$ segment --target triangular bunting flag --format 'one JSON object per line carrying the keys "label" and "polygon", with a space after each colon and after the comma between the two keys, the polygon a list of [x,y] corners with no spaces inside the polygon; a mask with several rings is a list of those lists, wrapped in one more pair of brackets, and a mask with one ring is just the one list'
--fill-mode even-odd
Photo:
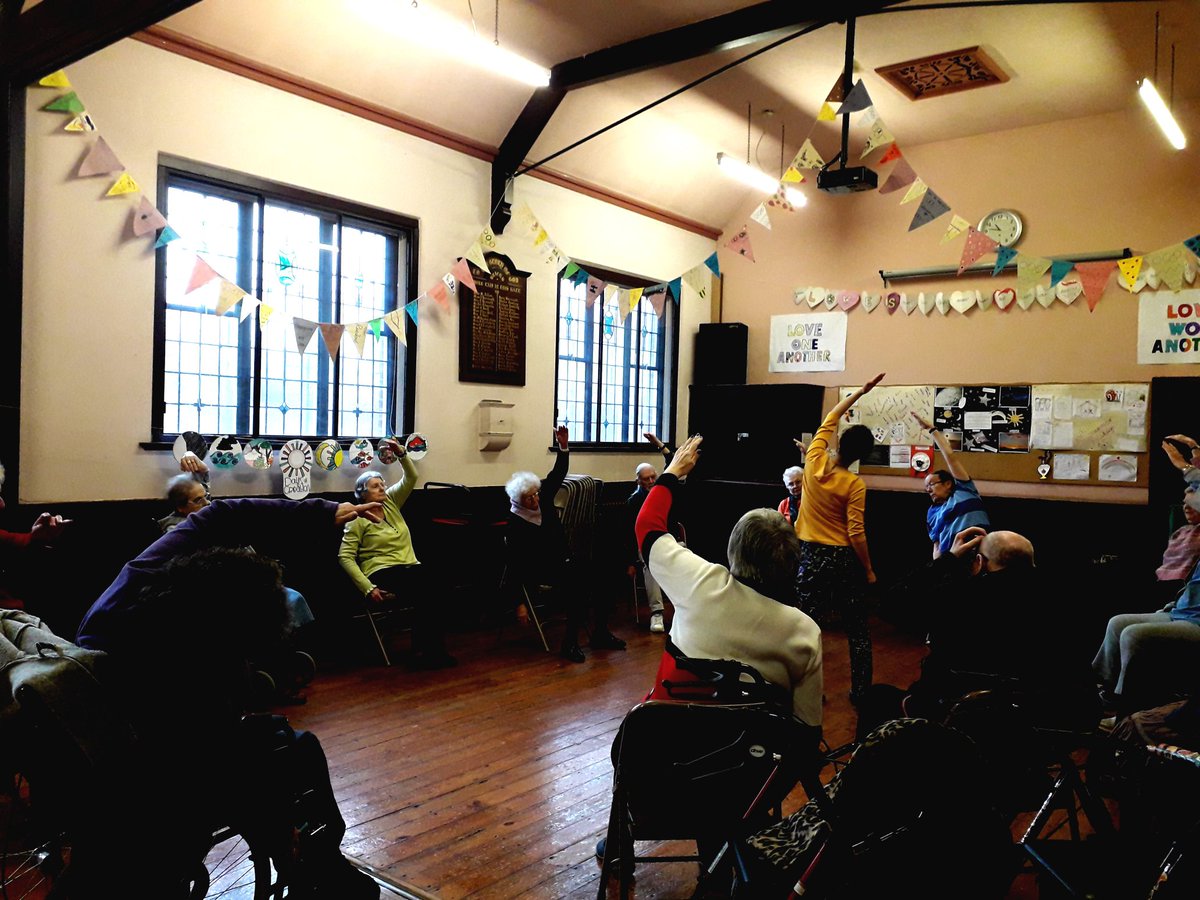
{"label": "triangular bunting flag", "polygon": [[201,257],[197,256],[189,281],[184,293],[188,294],[211,281],[221,276],[206,262]]}
{"label": "triangular bunting flag", "polygon": [[794,207],[787,198],[786,193],[786,188],[781,184],[778,188],[773,196],[767,201],[767,205],[771,207],[776,207],[789,212],[794,211]]}
{"label": "triangular bunting flag", "polygon": [[478,242],[483,250],[497,250],[497,239],[492,229],[488,226],[479,234]]}
{"label": "triangular bunting flag", "polygon": [[293,322],[297,349],[300,354],[304,353],[310,344],[319,324],[309,320],[294,317]]}
{"label": "triangular bunting flag", "polygon": [[583,268],[579,268],[574,274],[571,279],[574,285],[578,286],[579,285],[587,282],[589,275]]}
{"label": "triangular bunting flag", "polygon": [[839,75],[826,97],[826,102],[841,102],[845,97],[845,87],[843,77]]}
{"label": "triangular bunting flag", "polygon": [[917,178],[916,173],[905,158],[901,158],[891,172],[887,180],[877,191],[882,194],[890,193],[912,184]]}
{"label": "triangular bunting flag", "polygon": [[879,147],[892,142],[895,140],[894,136],[887,128],[880,118],[872,126],[860,158],[865,157]]}
{"label": "triangular bunting flag", "polygon": [[705,264],[713,274],[718,277],[721,275],[717,253],[715,251],[705,259]]}
{"label": "triangular bunting flag", "polygon": [[60,69],[38,80],[37,85],[43,87],[66,89],[71,87],[71,85],[65,71]]}
{"label": "triangular bunting flag", "polygon": [[878,161],[879,164],[887,163],[900,158],[902,155],[897,143],[893,143],[891,147],[886,152]]}
{"label": "triangular bunting flag", "polygon": [[[1019,295],[1032,291],[1035,283],[1041,278],[1050,267],[1052,263],[1051,259],[1017,255],[1017,289]],[[1020,295],[1017,301],[1020,302]]]}
{"label": "triangular bunting flag", "polygon": [[490,270],[484,252],[483,248],[477,240],[471,246],[464,256],[483,273],[489,274]]}
{"label": "triangular bunting flag", "polygon": [[239,312],[239,321],[245,321],[260,304],[259,300],[250,296],[249,294],[244,294],[242,298],[241,305]]}
{"label": "triangular bunting flag", "polygon": [[1184,245],[1181,243],[1146,254],[1145,260],[1157,273],[1160,279],[1173,291],[1182,290],[1184,270],[1186,259],[1184,249]]}
{"label": "triangular bunting flag", "polygon": [[906,204],[923,196],[928,190],[928,186],[918,177],[913,181],[901,202],[901,205]]}
{"label": "triangular bunting flag", "polygon": [[359,357],[363,356],[368,329],[368,324],[364,322],[349,324],[346,328],[349,333],[356,348]]}
{"label": "triangular bunting flag", "polygon": [[781,179],[781,183],[791,183],[796,184],[804,182],[804,177],[799,170],[790,165],[785,172]]}
{"label": "triangular bunting flag", "polygon": [[451,268],[451,274],[462,284],[473,293],[477,292],[476,285],[469,269],[468,261],[463,257]]}
{"label": "triangular bunting flag", "polygon": [[921,204],[916,211],[908,229],[912,231],[929,223],[949,211],[950,207],[932,190],[926,190]]}
{"label": "triangular bunting flag", "polygon": [[[682,277],[677,277],[669,282],[667,290],[678,304],[681,299]],[[659,311],[659,318],[663,314]]]}
{"label": "triangular bunting flag", "polygon": [[345,326],[339,323],[320,323],[319,327],[322,333],[323,340],[332,361],[336,361],[340,345],[342,335],[345,330]]}
{"label": "triangular bunting flag", "polygon": [[631,310],[630,291],[626,289],[618,289],[617,293],[617,297],[619,321],[624,322]]}
{"label": "triangular bunting flag", "polygon": [[1074,266],[1073,262],[1065,260],[1053,260],[1050,269],[1050,287],[1052,288],[1056,286]]}
{"label": "triangular bunting flag", "polygon": [[658,318],[662,319],[665,312],[665,307],[668,291],[657,292],[646,295],[650,302]]}
{"label": "triangular bunting flag", "polygon": [[837,114],[831,105],[827,102],[822,104],[817,117],[817,121],[833,121],[837,119]]}
{"label": "triangular bunting flag", "polygon": [[230,310],[247,293],[234,283],[223,279],[220,286],[216,308],[216,315],[221,316]]}
{"label": "triangular bunting flag", "polygon": [[268,323],[274,311],[274,307],[260,301],[258,308],[259,327],[265,327]]}
{"label": "triangular bunting flag", "polygon": [[644,288],[632,288],[629,292],[629,303],[630,311],[636,310],[637,307],[644,293]]}
{"label": "triangular bunting flag", "polygon": [[100,135],[82,161],[76,173],[77,177],[87,177],[123,171],[125,167],[113,152],[104,138]]}
{"label": "triangular bunting flag", "polygon": [[78,115],[85,112],[85,108],[74,91],[68,93],[60,96],[42,107],[42,111],[58,112],[69,113],[73,115]]}
{"label": "triangular bunting flag", "polygon": [[575,262],[570,262],[563,271],[563,278],[571,278],[579,270],[579,266]]}
{"label": "triangular bunting flag", "polygon": [[843,101],[837,112],[839,116],[863,110],[873,104],[866,88],[860,78],[854,85]]}
{"label": "triangular bunting flag", "polygon": [[1006,268],[1017,254],[1016,250],[1010,247],[1001,246],[996,249],[997,258],[992,273],[993,277],[999,275],[1002,270]]}
{"label": "triangular bunting flag", "polygon": [[1185,247],[1198,257],[1200,257],[1200,234],[1187,239],[1183,242]]}
{"label": "triangular bunting flag", "polygon": [[382,337],[383,331],[382,333],[383,322],[382,318],[371,319],[369,323],[370,330],[375,339],[378,340]]}
{"label": "triangular bunting flag", "polygon": [[955,214],[940,242],[942,244],[947,243],[959,237],[963,234],[971,227],[969,222],[960,216]]}
{"label": "triangular bunting flag", "polygon": [[807,138],[791,162],[790,166],[797,169],[819,169],[824,167],[825,163],[823,159],[812,143],[811,139]]}
{"label": "triangular bunting flag", "polygon": [[144,236],[167,226],[166,220],[148,199],[143,195],[140,199],[138,207],[134,212],[133,219],[133,232],[135,236]]}
{"label": "triangular bunting flag", "polygon": [[615,300],[619,289],[616,285],[606,283],[603,296],[603,305],[606,306]]}
{"label": "triangular bunting flag", "polygon": [[[711,273],[705,265],[701,264],[686,271],[682,276],[683,282],[693,289],[700,297],[706,298],[711,278]],[[677,301],[682,300],[678,296]]]}
{"label": "triangular bunting flag", "polygon": [[1143,260],[1143,256],[1135,256],[1119,260],[1117,264],[1120,270],[1121,275],[1128,286],[1132,289],[1136,282],[1142,267]]}
{"label": "triangular bunting flag", "polygon": [[767,229],[771,231],[771,223],[767,211],[765,202],[759,204],[751,214],[749,218]]}
{"label": "triangular bunting flag", "polygon": [[998,242],[968,225],[968,234],[957,272],[960,277],[966,268],[974,263],[983,255],[993,251],[998,246]]}
{"label": "triangular bunting flag", "polygon": [[405,305],[404,310],[407,315],[412,319],[414,325],[418,325],[418,308],[419,298],[417,298]]}
{"label": "triangular bunting flag", "polygon": [[[447,286],[444,280],[434,285],[426,294],[433,299],[445,310],[449,310],[450,306],[448,297]],[[446,275],[442,278],[453,277]]]}
{"label": "triangular bunting flag", "polygon": [[737,253],[755,263],[755,260],[749,238],[747,227],[745,225],[724,245],[728,248],[733,250]]}
{"label": "triangular bunting flag", "polygon": [[64,131],[76,133],[96,132],[97,128],[94,120],[89,113],[84,112],[70,120],[64,127]]}
{"label": "triangular bunting flag", "polygon": [[600,299],[604,296],[606,284],[603,280],[590,275],[587,277],[586,300],[588,307],[592,306]]}
{"label": "triangular bunting flag", "polygon": [[397,339],[406,345],[406,333],[405,310],[397,309],[390,312],[383,317],[383,321],[386,323],[388,328]]}
{"label": "triangular bunting flag", "polygon": [[870,129],[879,119],[879,114],[873,105],[864,110],[862,115],[859,120],[858,124],[860,127]]}
{"label": "triangular bunting flag", "polygon": [[140,192],[140,187],[134,179],[126,171],[120,177],[110,188],[106,193],[106,196],[117,196],[132,193]]}
{"label": "triangular bunting flag", "polygon": [[171,242],[180,239],[180,236],[169,224],[164,227],[155,244],[155,249],[164,247]]}
{"label": "triangular bunting flag", "polygon": [[1100,261],[1096,262],[1078,262],[1075,267],[1080,279],[1090,312],[1094,311],[1105,290],[1107,284],[1116,265],[1115,261]]}

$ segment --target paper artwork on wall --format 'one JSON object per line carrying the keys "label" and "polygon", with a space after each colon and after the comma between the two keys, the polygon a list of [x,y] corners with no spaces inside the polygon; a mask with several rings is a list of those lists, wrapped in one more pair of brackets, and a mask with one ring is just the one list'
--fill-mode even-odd
{"label": "paper artwork on wall", "polygon": [[182,460],[186,453],[190,452],[203,461],[208,447],[207,441],[198,433],[194,431],[185,431],[176,438],[173,444],[173,457],[178,461]]}
{"label": "paper artwork on wall", "polygon": [[[892,446],[905,445],[922,445],[923,431],[911,414],[914,410],[924,419],[932,418],[935,389],[931,386],[897,386],[882,384],[861,398],[839,425],[839,434],[852,424],[863,424],[871,430],[878,444]],[[858,386],[843,386],[839,392],[839,399],[845,399],[856,390]]]}
{"label": "paper artwork on wall", "polygon": [[1098,471],[1098,477],[1100,481],[1123,482],[1134,483],[1137,478],[1137,457],[1132,455],[1103,454],[1099,456]]}
{"label": "paper artwork on wall", "polygon": [[219,436],[213,442],[209,451],[208,460],[210,464],[219,469],[233,469],[242,461],[243,456],[242,445],[237,439],[226,436]]}
{"label": "paper artwork on wall", "polygon": [[310,445],[302,439],[294,439],[286,442],[281,449],[279,463],[283,476],[283,492],[286,497],[293,500],[303,500],[311,490],[311,473],[313,462],[313,452]]}
{"label": "paper artwork on wall", "polygon": [[1056,453],[1053,457],[1053,471],[1052,478],[1060,480],[1087,480],[1090,476],[1090,457],[1086,454],[1064,453]]}
{"label": "paper artwork on wall", "polygon": [[262,438],[257,438],[250,441],[246,446],[244,453],[244,460],[246,464],[255,469],[264,470],[270,468],[274,461],[274,450],[269,440]]}
{"label": "paper artwork on wall", "polygon": [[366,469],[371,465],[375,457],[375,453],[373,445],[369,439],[363,438],[359,438],[352,442],[349,451],[349,462],[354,466],[360,469]]}
{"label": "paper artwork on wall", "polygon": [[317,465],[327,471],[334,471],[343,464],[343,452],[338,441],[327,438],[318,445],[315,456]]}

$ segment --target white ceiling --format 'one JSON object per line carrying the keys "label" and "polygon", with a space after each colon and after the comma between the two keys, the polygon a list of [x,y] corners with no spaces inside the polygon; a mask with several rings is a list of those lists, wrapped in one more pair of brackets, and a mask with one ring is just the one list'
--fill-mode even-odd
{"label": "white ceiling", "polygon": [[[1175,101],[1200,97],[1200,4],[1193,0],[1158,3],[1083,3],[897,12],[858,19],[855,60],[879,113],[903,146],[1109,112],[1136,104],[1135,81],[1154,70],[1154,11],[1161,12],[1159,85],[1170,82],[1170,44],[1176,45]],[[790,157],[808,133],[826,93],[841,71],[846,28],[835,24],[774,49],[554,160],[553,170],[713,226],[727,222],[747,194],[734,183],[715,176],[715,153],[745,154],[748,103],[751,107],[752,156],[771,173],[780,165],[780,129],[786,129],[785,153]],[[162,26],[224,50],[379,105],[414,120],[491,147],[498,147],[533,90],[454,60],[440,50],[411,43],[362,10],[378,4],[402,14],[412,0],[205,0],[164,22]],[[548,67],[595,50],[751,5],[747,0],[507,0],[500,5],[500,43]],[[694,79],[757,48],[746,47],[638,73],[569,92],[529,156],[536,160]],[[878,66],[980,44],[1011,77],[1005,84],[912,103],[873,72]],[[812,139],[828,160],[841,140],[835,123],[819,123]],[[472,0],[480,33],[492,37],[493,0]],[[419,0],[468,21],[468,0]],[[851,152],[855,158],[862,143],[861,129],[852,129]]]}

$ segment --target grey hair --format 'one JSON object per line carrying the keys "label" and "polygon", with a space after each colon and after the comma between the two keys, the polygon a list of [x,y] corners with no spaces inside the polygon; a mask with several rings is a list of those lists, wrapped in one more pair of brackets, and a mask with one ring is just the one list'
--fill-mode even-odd
{"label": "grey hair", "polygon": [[511,502],[519,503],[521,498],[532,492],[537,491],[541,486],[541,479],[531,471],[518,471],[513,474],[506,483],[505,491]]}
{"label": "grey hair", "polygon": [[647,462],[641,462],[635,469],[635,477],[639,477],[643,469],[654,469],[653,465]]}
{"label": "grey hair", "polygon": [[198,483],[202,483],[191,474],[187,473],[180,473],[168,480],[166,488],[166,495],[169,502],[177,509],[187,503],[189,488]]}
{"label": "grey hair", "polygon": [[353,491],[356,499],[361,500],[367,485],[372,478],[380,478],[386,486],[386,480],[380,471],[373,470],[369,470],[362,473],[356,480]]}
{"label": "grey hair", "polygon": [[785,469],[782,476],[783,482],[786,483],[790,478],[801,475],[802,475],[804,469],[796,464]]}
{"label": "grey hair", "polygon": [[794,529],[777,510],[761,508],[748,511],[740,518],[731,531],[727,549],[731,573],[741,580],[751,582],[766,588],[768,593],[776,593],[780,590],[790,591],[795,578],[799,560],[800,545]]}

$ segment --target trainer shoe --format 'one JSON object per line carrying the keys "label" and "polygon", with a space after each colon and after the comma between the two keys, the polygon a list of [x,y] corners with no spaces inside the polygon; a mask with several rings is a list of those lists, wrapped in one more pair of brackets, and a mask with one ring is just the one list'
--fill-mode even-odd
{"label": "trainer shoe", "polygon": [[656,612],[652,614],[650,621],[650,631],[653,633],[664,633],[665,629],[663,619],[663,614],[660,612]]}

